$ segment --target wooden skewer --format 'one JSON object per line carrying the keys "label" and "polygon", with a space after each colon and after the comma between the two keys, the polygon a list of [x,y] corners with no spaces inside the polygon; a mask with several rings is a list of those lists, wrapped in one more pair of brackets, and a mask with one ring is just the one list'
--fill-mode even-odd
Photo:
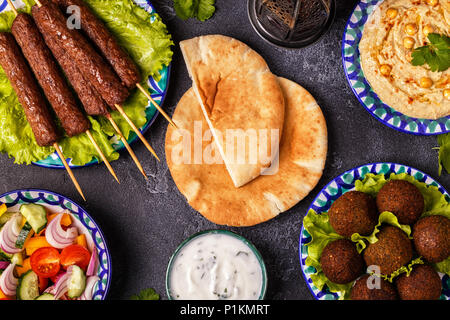
{"label": "wooden skewer", "polygon": [[120,139],[129,153],[139,170],[145,178],[148,181],[148,177],[143,168],[135,153],[134,152],[128,142],[123,135],[123,134],[117,124],[113,119],[110,114],[107,114],[106,117],[110,122],[114,128],[117,134],[119,135]]}
{"label": "wooden skewer", "polygon": [[84,201],[86,201],[86,199],[79,184],[74,175],[63,154],[58,143],[54,143],[53,147],[55,148],[57,153],[64,165],[70,177],[76,188],[80,194]]}
{"label": "wooden skewer", "polygon": [[138,136],[144,144],[146,147],[153,155],[159,162],[160,160],[153,148],[150,145],[146,139],[142,134],[140,131],[133,122],[127,115],[121,106],[116,104],[115,106],[116,108],[132,128],[133,130]]}
{"label": "wooden skewer", "polygon": [[91,142],[94,146],[96,150],[99,154],[101,158],[107,167],[112,176],[114,177],[116,181],[120,184],[120,182],[116,174],[108,160],[98,145],[89,129],[88,131],[87,129],[86,133],[89,138]]}
{"label": "wooden skewer", "polygon": [[144,88],[138,83],[136,86],[150,101],[156,108],[169,122],[174,128],[178,129],[176,125],[172,120],[165,112],[155,101],[151,96],[148,91]]}
{"label": "wooden skewer", "polygon": [[141,164],[133,150],[131,148],[127,141],[124,137],[120,129],[117,124],[113,119],[109,113],[106,117],[110,122],[119,136],[122,142],[130,154],[132,158],[139,170],[145,178],[148,181],[148,177],[145,172]]}
{"label": "wooden skewer", "polygon": [[14,12],[15,16],[19,15],[18,14],[18,11],[17,10],[12,2],[12,0],[7,0],[8,3],[12,11]]}

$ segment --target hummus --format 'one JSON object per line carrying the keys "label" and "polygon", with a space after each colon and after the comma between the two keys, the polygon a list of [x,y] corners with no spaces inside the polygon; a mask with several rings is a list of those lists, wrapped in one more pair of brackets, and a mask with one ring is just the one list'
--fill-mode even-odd
{"label": "hummus", "polygon": [[427,4],[433,1],[419,0],[384,0],[373,12],[365,26],[362,38],[359,46],[361,57],[361,63],[364,74],[374,91],[383,102],[398,111],[410,117],[430,119],[436,119],[450,115],[450,102],[449,98],[450,82],[450,68],[442,72],[432,72],[426,64],[422,66],[413,66],[411,54],[414,49],[429,44],[427,34],[432,33],[450,35],[450,2],[446,0],[439,0],[435,5]]}

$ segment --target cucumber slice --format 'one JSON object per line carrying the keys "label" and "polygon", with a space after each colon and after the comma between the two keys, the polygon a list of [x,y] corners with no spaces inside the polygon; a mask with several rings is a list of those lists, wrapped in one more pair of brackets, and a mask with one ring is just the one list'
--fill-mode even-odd
{"label": "cucumber slice", "polygon": [[41,295],[36,298],[35,300],[54,300],[55,296],[53,294],[47,293],[45,293]]}
{"label": "cucumber slice", "polygon": [[11,218],[13,216],[17,213],[14,212],[8,212],[4,213],[4,214],[0,216],[0,226],[2,226],[6,224]]}
{"label": "cucumber slice", "polygon": [[24,261],[22,253],[17,253],[12,256],[11,261],[12,264],[16,264],[16,266],[21,267],[23,266],[23,261]]}
{"label": "cucumber slice", "polygon": [[0,261],[11,261],[11,260],[13,256],[12,254],[9,254],[0,249]]}
{"label": "cucumber slice", "polygon": [[39,296],[39,282],[38,277],[34,271],[30,270],[21,276],[18,283],[17,292],[17,299],[20,300],[33,300]]}
{"label": "cucumber slice", "polygon": [[34,204],[25,204],[20,207],[20,212],[31,226],[36,234],[40,232],[46,227],[47,223],[47,213],[44,207],[40,205]]}
{"label": "cucumber slice", "polygon": [[68,297],[72,299],[80,297],[83,293],[86,287],[86,277],[84,271],[79,267],[75,265],[72,268],[72,274],[70,278],[68,280]]}
{"label": "cucumber slice", "polygon": [[32,229],[31,225],[30,225],[27,221],[21,230],[15,244],[16,248],[21,249],[24,247],[25,242],[27,239]]}

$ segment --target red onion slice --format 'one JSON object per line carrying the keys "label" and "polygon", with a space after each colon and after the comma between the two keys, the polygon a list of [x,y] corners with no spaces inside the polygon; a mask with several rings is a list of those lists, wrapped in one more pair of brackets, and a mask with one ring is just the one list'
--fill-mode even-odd
{"label": "red onion slice", "polygon": [[89,276],[93,276],[95,275],[97,271],[98,261],[98,254],[96,246],[94,245],[91,256],[89,264],[87,268],[87,272],[86,274],[89,278]]}
{"label": "red onion slice", "polygon": [[15,264],[10,264],[2,274],[0,277],[0,288],[5,295],[10,296],[15,296],[17,287],[18,285],[18,279],[14,277],[14,273]]}
{"label": "red onion slice", "polygon": [[55,289],[55,285],[53,285],[49,287],[45,290],[44,289],[44,293],[48,293],[54,295],[55,295],[56,291]]}
{"label": "red onion slice", "polygon": [[96,284],[100,279],[98,276],[92,276],[88,278],[86,282],[86,286],[85,290],[82,295],[77,299],[79,300],[92,300],[93,296],[93,291]]}
{"label": "red onion slice", "polygon": [[74,243],[78,235],[78,231],[76,227],[72,227],[67,229],[67,231],[64,231],[61,225],[61,220],[63,216],[63,213],[60,213],[51,221],[47,227],[45,235],[48,243],[54,247],[58,249],[63,249],[68,246]]}
{"label": "red onion slice", "polygon": [[0,261],[0,270],[5,270],[10,264],[10,262],[6,261]]}
{"label": "red onion slice", "polygon": [[58,280],[54,287],[53,292],[54,290],[54,298],[55,300],[59,300],[68,290],[68,280],[70,277],[72,273],[72,269],[69,267],[66,273],[61,276]]}
{"label": "red onion slice", "polygon": [[15,245],[20,232],[20,224],[22,221],[22,214],[16,214],[7,222],[0,232],[0,245],[3,251],[9,254],[13,254],[18,253],[23,251],[23,249],[18,248],[17,249]]}

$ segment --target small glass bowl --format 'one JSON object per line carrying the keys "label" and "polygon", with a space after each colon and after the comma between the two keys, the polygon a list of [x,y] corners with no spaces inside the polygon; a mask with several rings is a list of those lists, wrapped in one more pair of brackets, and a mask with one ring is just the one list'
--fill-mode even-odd
{"label": "small glass bowl", "polygon": [[255,255],[258,261],[261,268],[262,276],[262,283],[261,292],[259,296],[258,300],[264,300],[266,295],[268,279],[266,268],[264,261],[260,253],[252,243],[237,233],[225,230],[216,229],[214,230],[208,230],[196,233],[185,240],[180,244],[171,257],[168,266],[166,274],[166,289],[167,295],[169,300],[176,300],[171,296],[170,283],[171,273],[174,262],[178,256],[179,253],[185,246],[196,238],[210,234],[221,234],[233,237],[243,242],[246,246],[250,248]]}

